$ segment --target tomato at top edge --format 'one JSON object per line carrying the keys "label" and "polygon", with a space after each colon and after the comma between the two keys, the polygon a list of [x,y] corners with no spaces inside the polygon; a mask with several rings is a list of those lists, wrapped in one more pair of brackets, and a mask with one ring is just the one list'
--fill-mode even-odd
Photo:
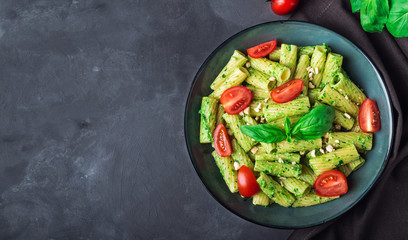
{"label": "tomato at top edge", "polygon": [[278,15],[286,15],[290,13],[295,10],[299,3],[299,0],[270,0],[271,8],[274,13]]}
{"label": "tomato at top edge", "polygon": [[268,55],[276,48],[277,44],[277,40],[275,38],[275,40],[263,43],[251,48],[247,49],[247,51],[248,55],[252,58],[259,58],[264,57]]}
{"label": "tomato at top edge", "polygon": [[363,102],[360,107],[358,117],[358,121],[360,129],[365,132],[375,132],[381,129],[381,124],[380,113],[378,107],[375,101],[372,100],[367,98]]}
{"label": "tomato at top edge", "polygon": [[330,170],[321,174],[316,180],[314,184],[314,188],[317,195],[323,197],[332,197],[341,195],[345,194],[348,190],[348,187],[346,178],[342,172],[335,170]]}
{"label": "tomato at top edge", "polygon": [[299,95],[303,88],[303,81],[300,79],[294,79],[278,87],[271,92],[271,97],[275,103],[284,103],[288,102],[292,100],[297,96]]}
{"label": "tomato at top edge", "polygon": [[222,157],[227,157],[231,155],[232,153],[231,143],[229,137],[229,136],[225,127],[221,122],[216,128],[214,131],[213,135],[213,139],[214,147],[216,151],[217,154]]}
{"label": "tomato at top edge", "polygon": [[248,107],[250,103],[252,98],[252,94],[250,90],[247,88],[243,86],[235,86],[225,90],[221,96],[220,101],[223,106],[225,111],[229,114],[231,115],[235,115],[242,111],[247,107]]}

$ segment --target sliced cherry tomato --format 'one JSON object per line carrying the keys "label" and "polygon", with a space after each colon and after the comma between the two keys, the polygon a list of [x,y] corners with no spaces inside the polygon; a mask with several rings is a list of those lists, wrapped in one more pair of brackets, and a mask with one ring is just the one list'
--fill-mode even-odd
{"label": "sliced cherry tomato", "polygon": [[246,197],[251,197],[257,193],[260,189],[260,187],[251,169],[245,166],[241,166],[239,170],[238,171],[238,176],[237,180],[239,193],[243,196]]}
{"label": "sliced cherry tomato", "polygon": [[247,88],[243,86],[235,86],[225,90],[221,96],[220,101],[224,108],[224,109],[228,114],[233,115],[237,114],[245,109],[250,104],[252,97],[251,91]]}
{"label": "sliced cherry tomato", "polygon": [[365,99],[367,100],[364,100],[359,109],[358,122],[361,130],[365,132],[374,132],[378,131],[381,127],[381,124],[380,113],[377,105],[376,102],[370,99]]}
{"label": "sliced cherry tomato", "polygon": [[338,196],[344,194],[348,191],[348,187],[346,178],[342,172],[335,170],[332,170],[325,172],[318,177],[315,182],[314,185],[315,190],[317,195],[323,197],[331,197]]}
{"label": "sliced cherry tomato", "polygon": [[270,0],[271,8],[274,13],[278,15],[286,15],[292,12],[298,6],[299,0]]}
{"label": "sliced cherry tomato", "polygon": [[288,102],[292,100],[298,95],[299,95],[303,88],[303,81],[300,79],[294,79],[278,87],[271,92],[271,98],[277,103],[284,103]]}
{"label": "sliced cherry tomato", "polygon": [[225,127],[221,122],[216,128],[213,135],[214,147],[218,155],[222,157],[227,157],[231,155],[232,154],[232,150],[230,141],[229,136]]}
{"label": "sliced cherry tomato", "polygon": [[277,44],[277,40],[275,38],[275,40],[263,43],[251,48],[247,49],[247,52],[250,57],[255,58],[259,58],[264,57],[268,55],[275,49]]}

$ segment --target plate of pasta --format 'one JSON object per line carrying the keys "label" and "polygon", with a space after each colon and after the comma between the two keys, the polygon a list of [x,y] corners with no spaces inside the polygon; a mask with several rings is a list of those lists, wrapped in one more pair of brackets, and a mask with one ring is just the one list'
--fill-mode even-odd
{"label": "plate of pasta", "polygon": [[393,139],[393,126],[391,106],[387,90],[380,74],[370,60],[357,46],[337,33],[313,24],[293,21],[280,21],[261,24],[244,30],[229,38],[210,54],[197,73],[192,84],[186,106],[185,117],[185,132],[187,147],[194,167],[210,194],[227,209],[245,219],[264,226],[279,228],[302,228],[317,225],[338,217],[352,207],[368,192],[380,175],[385,165]]}

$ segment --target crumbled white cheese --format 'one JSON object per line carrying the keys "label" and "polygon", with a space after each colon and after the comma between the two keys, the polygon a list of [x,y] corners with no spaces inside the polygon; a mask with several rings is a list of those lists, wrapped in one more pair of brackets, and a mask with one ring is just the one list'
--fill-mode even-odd
{"label": "crumbled white cheese", "polygon": [[246,62],[245,67],[248,68],[251,66],[250,62]]}
{"label": "crumbled white cheese", "polygon": [[341,142],[338,140],[333,141],[336,143],[337,143]]}
{"label": "crumbled white cheese", "polygon": [[344,91],[341,89],[339,89],[339,91]]}
{"label": "crumbled white cheese", "polygon": [[264,102],[266,102],[270,99],[268,98],[266,98],[265,97]]}
{"label": "crumbled white cheese", "polygon": [[305,153],[305,151],[300,151],[301,152],[299,152],[301,156],[302,154],[302,157]]}
{"label": "crumbled white cheese", "polygon": [[271,76],[269,79],[269,81],[275,81],[277,79],[275,77]]}
{"label": "crumbled white cheese", "polygon": [[314,89],[316,87],[312,84],[314,83],[309,82],[309,87],[310,89]]}
{"label": "crumbled white cheese", "polygon": [[257,150],[258,152],[258,147],[254,146],[251,150],[252,153],[255,154],[256,154]]}
{"label": "crumbled white cheese", "polygon": [[240,112],[239,111],[239,115],[244,116],[244,110]]}
{"label": "crumbled white cheese", "polygon": [[315,68],[315,74],[318,74],[319,72],[318,68],[316,66]]}
{"label": "crumbled white cheese", "polygon": [[349,98],[346,94],[345,99],[347,99],[348,101]]}
{"label": "crumbled white cheese", "polygon": [[282,158],[279,158],[278,161],[279,163],[283,163],[284,162]]}
{"label": "crumbled white cheese", "polygon": [[279,177],[279,179],[284,180],[287,178],[285,177]]}
{"label": "crumbled white cheese", "polygon": [[255,112],[259,112],[260,111],[262,107],[262,103],[257,104],[259,105],[254,109]]}
{"label": "crumbled white cheese", "polygon": [[309,78],[313,78],[313,73],[309,73]]}
{"label": "crumbled white cheese", "polygon": [[325,153],[323,149],[321,148],[319,149],[322,154],[324,154]]}
{"label": "crumbled white cheese", "polygon": [[315,73],[315,71],[310,65],[307,69],[308,72],[311,73]]}
{"label": "crumbled white cheese", "polygon": [[349,119],[351,119],[351,117],[348,113],[344,113],[345,116]]}
{"label": "crumbled white cheese", "polygon": [[234,162],[234,168],[235,170],[239,170],[240,166],[241,165],[237,162]]}
{"label": "crumbled white cheese", "polygon": [[280,184],[283,188],[284,186],[284,185],[280,180]]}
{"label": "crumbled white cheese", "polygon": [[292,162],[292,165],[295,165],[296,163],[297,162]]}
{"label": "crumbled white cheese", "polygon": [[332,145],[328,145],[326,148],[327,151],[330,152],[334,151],[334,149]]}
{"label": "crumbled white cheese", "polygon": [[250,107],[248,106],[249,107],[245,108],[243,112],[246,114],[249,114],[250,112]]}
{"label": "crumbled white cheese", "polygon": [[316,157],[316,153],[315,150],[312,150],[311,152],[311,156],[314,157]]}

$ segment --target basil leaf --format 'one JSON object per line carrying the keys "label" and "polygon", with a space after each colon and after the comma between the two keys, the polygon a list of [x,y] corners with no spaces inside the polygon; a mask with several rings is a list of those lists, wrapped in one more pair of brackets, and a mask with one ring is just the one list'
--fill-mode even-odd
{"label": "basil leaf", "polygon": [[354,13],[360,10],[362,2],[362,0],[350,0],[352,11]]}
{"label": "basil leaf", "polygon": [[274,143],[283,141],[286,137],[284,132],[279,128],[278,127],[266,124],[260,124],[258,125],[244,125],[240,127],[241,132],[257,141],[267,143]]}
{"label": "basil leaf", "polygon": [[286,137],[288,137],[285,139],[289,142],[291,142],[291,124],[290,120],[286,115],[285,125],[284,125]]}
{"label": "basil leaf", "polygon": [[389,13],[389,7],[388,0],[362,0],[360,12],[361,24],[364,30],[368,32],[381,32],[387,22],[388,17]]}
{"label": "basil leaf", "polygon": [[406,0],[392,0],[391,3],[391,7],[388,19],[388,21],[386,24],[388,31],[395,37],[408,37],[408,4]]}
{"label": "basil leaf", "polygon": [[292,137],[293,137],[299,140],[314,139],[320,138],[328,132],[332,126],[335,115],[335,111],[332,107],[325,105],[319,106],[314,108],[307,114],[298,120],[298,122],[293,126],[292,133]]}

